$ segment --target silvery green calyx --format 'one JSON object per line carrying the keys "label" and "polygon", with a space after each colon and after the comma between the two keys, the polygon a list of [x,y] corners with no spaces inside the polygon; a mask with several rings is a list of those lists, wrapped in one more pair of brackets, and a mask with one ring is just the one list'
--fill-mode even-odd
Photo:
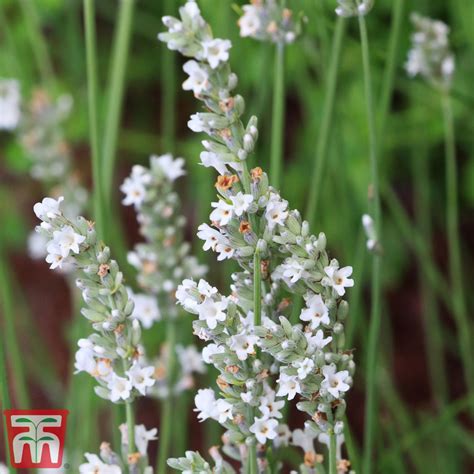
{"label": "silvery green calyx", "polygon": [[[72,168],[72,159],[69,146],[64,136],[63,123],[70,115],[72,107],[72,98],[66,95],[59,97],[55,102],[43,89],[38,89],[33,92],[30,102],[24,106],[17,131],[18,139],[22,146],[26,156],[31,163],[31,176],[41,184],[45,192],[58,196],[64,196],[62,207],[63,214],[70,219],[74,219],[82,213],[87,204],[88,198],[88,191],[80,185],[78,177]],[[28,242],[29,253],[32,258],[41,259],[46,256],[46,243],[40,234],[32,232],[29,237]]]}
{"label": "silvery green calyx", "polygon": [[412,35],[412,47],[408,54],[408,58],[405,67],[409,76],[413,77],[419,75],[429,82],[438,87],[449,89],[451,85],[455,69],[455,60],[449,44],[449,27],[441,21],[432,19],[413,13],[410,17],[416,31]]}
{"label": "silvery green calyx", "polygon": [[335,11],[338,16],[345,17],[352,17],[363,16],[370,12],[374,4],[374,0],[337,0],[338,6]]}
{"label": "silvery green calyx", "polygon": [[134,307],[123,281],[123,276],[115,260],[111,259],[110,249],[98,240],[93,224],[80,216],[73,221],[65,217],[62,211],[62,198],[55,200],[49,197],[34,205],[34,213],[43,222],[36,229],[48,239],[46,260],[52,269],[59,268],[66,264],[72,265],[77,274],[76,285],[81,291],[86,306],[82,310],[82,314],[90,321],[95,332],[87,338],[79,341],[79,349],[76,355],[76,370],[87,372],[97,380],[96,394],[113,402],[129,402],[139,395],[145,395],[148,389],[155,383],[153,367],[142,366],[141,329],[139,321],[131,317]]}
{"label": "silvery green calyx", "polygon": [[239,18],[238,23],[241,37],[249,37],[263,41],[269,41],[277,43],[292,43],[300,32],[301,26],[299,22],[294,20],[292,11],[282,6],[280,1],[274,0],[253,0],[251,4],[243,5],[243,15]]}
{"label": "silvery green calyx", "polygon": [[[337,260],[328,258],[325,234],[310,235],[308,222],[303,221],[298,211],[289,209],[288,202],[269,184],[267,176],[259,166],[248,171],[247,160],[253,150],[258,136],[257,119],[253,116],[245,126],[240,119],[244,111],[244,99],[232,93],[238,79],[230,69],[228,58],[230,43],[212,37],[210,28],[203,19],[195,2],[189,2],[180,9],[181,19],[165,17],[164,22],[170,31],[158,35],[171,48],[193,58],[183,66],[189,76],[183,84],[183,89],[192,90],[208,109],[192,116],[188,124],[193,131],[208,134],[201,157],[202,165],[215,168],[219,175],[215,181],[219,199],[211,204],[210,224],[199,225],[197,236],[204,242],[204,249],[215,251],[218,261],[234,259],[242,269],[232,276],[231,295],[225,296],[204,280],[185,279],[176,294],[179,303],[189,312],[197,315],[194,325],[195,334],[208,343],[203,352],[204,361],[212,364],[221,372],[217,380],[220,397],[211,389],[200,389],[194,400],[200,421],[212,418],[227,429],[223,437],[223,453],[248,465],[252,446],[258,445],[258,466],[260,473],[269,468],[265,449],[272,445],[276,449],[290,441],[291,434],[283,419],[283,406],[298,398],[297,408],[309,414],[308,427],[318,434],[333,434],[342,430],[345,407],[345,395],[350,388],[355,367],[351,351],[345,350],[344,323],[349,307],[343,298],[347,287],[353,286],[352,267],[340,266]],[[291,324],[287,318],[291,311],[291,295],[304,295],[306,304],[300,315],[301,324]],[[226,46],[225,53],[218,58],[204,46],[210,41]],[[170,460],[170,465],[180,470],[190,470],[179,460]],[[322,460],[316,456],[312,456],[312,467]]]}

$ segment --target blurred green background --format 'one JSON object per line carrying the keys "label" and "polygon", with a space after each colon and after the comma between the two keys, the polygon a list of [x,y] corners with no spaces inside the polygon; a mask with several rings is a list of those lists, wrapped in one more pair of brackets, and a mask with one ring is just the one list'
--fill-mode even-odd
{"label": "blurred green background", "polygon": [[[446,208],[443,121],[439,94],[422,80],[407,78],[403,67],[410,44],[411,26],[408,15],[413,11],[445,21],[451,28],[451,41],[457,66],[452,93],[455,123],[463,277],[468,305],[472,338],[474,194],[474,3],[463,0],[424,0],[402,1],[378,0],[367,18],[378,126],[384,118],[382,100],[394,7],[403,5],[400,39],[395,46],[395,76],[387,116],[379,138],[383,218],[383,315],[379,351],[377,387],[379,398],[376,445],[376,473],[469,473],[474,469],[473,393],[469,395],[465,386],[448,279],[445,213]],[[31,163],[11,134],[0,133],[0,227],[4,286],[12,296],[16,327],[33,407],[63,406],[67,397],[76,396],[72,406],[80,408],[83,424],[73,437],[80,451],[96,451],[99,441],[112,435],[99,421],[104,414],[104,404],[90,395],[92,384],[86,375],[75,376],[71,390],[71,351],[84,326],[73,324],[74,300],[63,278],[50,272],[44,263],[30,260],[26,252],[26,237],[36,223],[31,208],[46,192],[28,175]],[[149,154],[172,152],[186,159],[188,175],[180,184],[189,240],[201,222],[206,221],[214,193],[212,172],[198,165],[201,137],[191,134],[186,125],[189,115],[198,109],[192,96],[182,91],[181,59],[157,41],[163,14],[176,14],[179,1],[136,1],[116,161],[113,208],[117,208],[121,198],[118,186],[135,163],[147,164]],[[343,40],[335,106],[317,211],[312,223],[315,231],[325,231],[332,254],[355,269],[356,289],[350,293],[351,313],[347,336],[356,351],[357,375],[349,401],[348,418],[353,437],[356,467],[363,436],[364,374],[369,307],[370,256],[366,250],[360,216],[366,211],[369,164],[361,55],[357,20],[349,21]],[[88,137],[87,93],[81,1],[74,0],[1,0],[0,5],[0,78],[18,78],[26,102],[35,88],[42,87],[53,96],[66,92],[74,97],[74,108],[65,130],[82,182],[91,183]],[[291,207],[304,210],[309,189],[324,100],[328,85],[328,66],[335,23],[334,0],[288,0],[288,7],[307,18],[300,38],[287,48],[285,68],[286,113],[284,132],[284,166],[281,190]],[[257,152],[250,164],[268,168],[272,117],[273,45],[240,38],[232,0],[199,0],[200,5],[216,36],[232,39],[231,65],[239,77],[238,91],[247,100],[246,116],[258,115],[260,134]],[[104,110],[118,1],[104,0],[97,2],[100,110]],[[217,265],[212,255],[203,255],[198,242],[194,242],[195,251],[212,266],[212,280],[224,290],[228,285],[232,265]],[[120,210],[128,248],[138,239],[133,212]],[[159,412],[155,404],[146,400],[139,411],[139,420],[152,427],[158,423]],[[200,430],[191,420],[190,446],[201,447]],[[147,340],[152,351],[163,338],[159,324]],[[189,320],[182,323],[183,340],[192,341]],[[10,374],[12,399],[18,403],[14,372]],[[51,63],[51,72],[46,69],[43,53]],[[45,48],[38,53],[38,33]],[[217,439],[212,429],[207,434],[208,439]]]}

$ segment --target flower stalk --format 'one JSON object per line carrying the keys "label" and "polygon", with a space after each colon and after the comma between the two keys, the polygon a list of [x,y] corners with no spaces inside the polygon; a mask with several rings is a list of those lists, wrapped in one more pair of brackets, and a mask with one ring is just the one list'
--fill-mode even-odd
{"label": "flower stalk", "polygon": [[329,444],[329,474],[337,474],[337,453],[336,436],[333,430],[329,434],[330,441]]}
{"label": "flower stalk", "polygon": [[338,78],[338,70],[340,61],[342,40],[344,38],[347,21],[342,17],[338,16],[336,22],[332,43],[329,70],[326,82],[327,86],[323,107],[321,125],[318,136],[311,181],[306,208],[305,218],[313,225],[313,220],[316,213],[325,161],[327,153],[330,132],[332,128],[333,115],[334,109]]}
{"label": "flower stalk", "polygon": [[111,203],[114,164],[116,155],[118,132],[123,100],[126,68],[129,50],[132,22],[135,4],[135,0],[122,0],[119,5],[118,21],[114,43],[112,62],[110,73],[108,88],[109,93],[108,97],[106,114],[104,123],[102,151],[103,169],[103,180],[102,184],[104,191],[104,199],[106,203]]}
{"label": "flower stalk", "polygon": [[448,243],[449,271],[453,297],[454,314],[456,318],[457,329],[466,384],[469,393],[474,393],[474,368],[471,343],[471,332],[467,311],[463,286],[459,229],[458,192],[458,185],[455,144],[454,123],[451,99],[448,91],[444,89],[441,94],[444,124],[445,148],[446,192],[447,205],[446,220]]}
{"label": "flower stalk", "polygon": [[54,72],[48,46],[42,33],[40,24],[40,20],[36,2],[34,2],[27,0],[20,0],[20,4],[26,25],[27,25],[26,29],[28,33],[36,64],[42,80],[46,84],[54,81]]}
{"label": "flower stalk", "polygon": [[[372,258],[371,297],[371,309],[368,339],[367,358],[366,401],[364,440],[364,473],[370,474],[372,470],[372,457],[377,406],[376,389],[377,365],[377,351],[381,322],[381,291],[380,274],[381,258],[378,252],[374,250]],[[367,116],[369,133],[369,145],[371,176],[371,184],[369,194],[369,205],[373,214],[374,230],[379,243],[381,240],[381,209],[380,205],[376,130],[370,67],[369,44],[364,14],[358,16],[361,43]]]}
{"label": "flower stalk", "polygon": [[284,42],[280,41],[275,46],[274,74],[272,120],[270,159],[270,180],[276,189],[280,189],[281,183],[281,176],[283,161],[284,113],[285,107],[285,82],[284,78],[285,70],[284,66],[285,56],[285,46]]}
{"label": "flower stalk", "polygon": [[84,23],[86,42],[86,58],[88,90],[89,133],[91,152],[94,189],[93,196],[94,213],[98,234],[105,239],[105,209],[102,188],[102,166],[99,151],[99,133],[98,112],[97,108],[98,104],[98,75],[95,20],[95,0],[84,0]]}
{"label": "flower stalk", "polygon": [[174,395],[172,389],[175,378],[175,371],[176,359],[175,355],[176,347],[176,322],[170,318],[167,323],[166,342],[169,352],[169,357],[167,369],[167,372],[169,384],[169,392],[162,406],[160,429],[160,440],[157,464],[157,473],[162,474],[166,473],[167,461],[170,451],[173,420],[173,405]]}

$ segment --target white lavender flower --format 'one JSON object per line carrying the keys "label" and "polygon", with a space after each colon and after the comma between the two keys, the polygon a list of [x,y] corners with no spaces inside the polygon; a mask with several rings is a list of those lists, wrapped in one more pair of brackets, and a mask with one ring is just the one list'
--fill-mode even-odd
{"label": "white lavender flower", "polygon": [[416,31],[411,35],[412,43],[412,48],[409,52],[407,61],[405,65],[406,70],[409,76],[413,77],[418,75],[437,86],[445,88],[450,88],[455,70],[455,61],[454,56],[450,49],[448,36],[450,31],[448,26],[441,21],[432,19],[413,13],[410,17]]}
{"label": "white lavender flower", "polygon": [[12,131],[17,127],[21,116],[20,103],[21,99],[20,92],[20,86],[18,81],[14,79],[6,79],[0,78],[0,130]]}
{"label": "white lavender flower", "polygon": [[[142,425],[135,425],[135,441],[137,449],[141,456],[147,456],[148,446],[149,442],[157,440],[159,438],[157,437],[158,431],[156,427],[150,430],[146,429],[145,425],[141,424]],[[120,429],[122,445],[127,445],[128,441],[128,428],[126,424],[123,424],[118,427]]]}
{"label": "white lavender flower", "polygon": [[242,5],[243,14],[238,21],[241,37],[250,37],[258,40],[265,41],[288,43],[292,43],[296,38],[300,31],[300,25],[298,21],[294,21],[292,11],[287,8],[282,7],[279,1],[275,0],[258,0],[246,5]]}

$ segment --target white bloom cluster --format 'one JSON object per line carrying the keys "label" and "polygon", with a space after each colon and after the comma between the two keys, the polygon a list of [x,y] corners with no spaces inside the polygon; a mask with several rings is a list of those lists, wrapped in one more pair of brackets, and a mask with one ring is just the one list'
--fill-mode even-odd
{"label": "white bloom cluster", "polygon": [[335,11],[338,16],[345,17],[350,17],[363,16],[370,12],[374,4],[374,0],[337,0],[338,6]]}
{"label": "white bloom cluster", "polygon": [[119,270],[117,263],[110,258],[110,249],[98,240],[93,224],[82,217],[78,217],[74,222],[65,217],[61,208],[63,197],[57,200],[46,198],[34,205],[34,212],[42,222],[36,230],[48,239],[46,260],[52,269],[62,267],[66,262],[70,263],[79,274],[75,285],[81,290],[86,307],[80,311],[91,323],[96,332],[87,338],[79,341],[79,349],[76,354],[76,371],[86,371],[96,379],[99,384],[96,388],[97,395],[115,402],[129,402],[139,395],[145,395],[148,389],[155,384],[154,367],[143,365],[142,351],[140,347],[141,329],[138,320],[132,318],[134,306],[123,283],[123,275]]}
{"label": "white bloom cluster", "polygon": [[[137,282],[144,293],[133,293],[129,288],[129,294],[135,305],[131,317],[139,320],[144,328],[151,328],[154,323],[164,318],[176,318],[178,311],[175,294],[178,285],[184,277],[199,278],[205,275],[207,267],[199,264],[194,256],[189,255],[191,245],[183,240],[183,227],[186,219],[180,213],[180,199],[173,187],[176,180],[185,174],[183,158],[174,158],[170,153],[160,156],[151,156],[149,168],[138,165],[134,166],[130,175],[122,184],[121,189],[124,194],[123,205],[134,205],[140,227],[140,232],[146,241],[135,245],[134,250],[128,254],[128,262],[137,269]],[[158,356],[151,362],[155,368],[156,383],[149,394],[163,399],[171,394],[178,394],[195,386],[193,373],[204,373],[204,368],[201,357],[194,346],[172,348],[176,353],[179,364],[170,375],[170,347],[163,345]]]}
{"label": "white bloom cluster", "polygon": [[20,91],[20,86],[18,81],[14,79],[6,79],[0,78],[0,130],[5,130],[9,131],[13,130],[17,127],[20,120],[21,114],[20,104],[21,100]]}
{"label": "white bloom cluster", "polygon": [[[211,205],[210,225],[202,224],[198,230],[198,237],[204,241],[204,249],[216,252],[218,260],[235,259],[243,270],[232,275],[232,295],[224,296],[204,280],[185,279],[176,294],[179,303],[188,311],[199,316],[193,323],[195,333],[201,339],[209,342],[203,353],[204,360],[213,364],[220,372],[217,382],[223,398],[217,398],[211,389],[200,390],[195,400],[199,419],[214,418],[227,429],[224,439],[226,451],[232,450],[237,459],[247,463],[247,441],[260,443],[260,469],[265,470],[265,446],[270,440],[276,447],[288,440],[288,427],[280,422],[282,405],[299,396],[302,400],[296,405],[311,416],[310,425],[315,432],[331,433],[340,425],[345,411],[344,397],[351,385],[355,368],[351,352],[344,349],[344,320],[348,312],[348,304],[342,299],[347,287],[353,286],[352,267],[341,267],[336,260],[330,260],[326,251],[326,238],[322,232],[318,237],[310,234],[308,222],[302,220],[298,211],[289,209],[288,204],[268,182],[267,175],[258,167],[248,171],[246,159],[253,150],[258,134],[256,117],[252,117],[245,128],[241,121],[244,105],[243,97],[231,95],[238,80],[226,61],[215,70],[204,55],[202,42],[210,39],[210,29],[201,16],[195,2],[189,2],[180,9],[181,20],[165,17],[164,22],[170,31],[159,36],[169,47],[195,59],[185,64],[204,72],[205,78],[194,81],[193,87],[196,97],[204,102],[209,111],[194,115],[188,125],[194,131],[207,133],[210,138],[202,142],[206,150],[201,155],[202,165],[215,167],[219,174],[216,184],[219,199]],[[284,296],[285,290],[292,294],[305,295],[306,304],[300,316],[306,324],[292,326],[284,315],[290,312],[290,299]],[[184,467],[189,457],[170,461],[170,465]]]}
{"label": "white bloom cluster", "polygon": [[296,38],[300,29],[299,23],[294,21],[292,11],[287,8],[282,7],[279,1],[275,0],[253,0],[252,3],[243,6],[243,15],[239,18],[238,23],[241,37],[250,37],[258,40],[287,43],[292,43]]}
{"label": "white bloom cluster", "polygon": [[418,75],[438,86],[449,88],[450,87],[455,69],[455,61],[454,56],[450,49],[448,37],[449,33],[449,27],[441,21],[432,19],[413,13],[410,18],[416,30],[412,35],[412,48],[408,54],[408,59],[405,66],[407,72],[409,76],[413,77]]}
{"label": "white bloom cluster", "polygon": [[184,277],[199,278],[205,275],[207,267],[199,264],[194,256],[189,255],[191,245],[183,240],[183,227],[186,219],[180,213],[180,198],[173,188],[175,180],[184,174],[184,160],[180,158],[173,159],[170,154],[160,156],[151,156],[149,168],[138,165],[133,166],[130,176],[126,178],[120,189],[125,194],[123,205],[134,205],[140,227],[140,232],[146,241],[135,245],[134,250],[128,253],[128,261],[138,271],[137,280],[139,286],[147,295],[134,295],[134,299],[142,302],[150,308],[146,322],[142,321],[145,327],[150,327],[153,321],[160,319],[160,312],[157,305],[152,305],[150,298],[159,298],[161,313],[171,317],[176,317],[175,290]]}
{"label": "white bloom cluster", "polygon": [[[74,219],[82,213],[88,201],[88,191],[80,185],[78,178],[72,167],[72,160],[68,144],[65,140],[62,125],[69,116],[72,108],[72,100],[70,96],[62,96],[55,102],[44,90],[37,90],[33,92],[31,101],[25,108],[18,131],[18,137],[27,157],[31,162],[31,176],[42,184],[46,192],[51,192],[57,196],[61,195],[65,197],[62,209],[63,214],[70,219]],[[44,239],[33,231],[28,238],[28,248],[30,256],[35,259],[43,259],[47,253]],[[67,271],[67,267],[63,267],[62,271]]]}
{"label": "white bloom cluster", "polygon": [[[135,441],[138,452],[128,457],[128,466],[125,466],[119,455],[112,450],[109,443],[103,442],[100,447],[100,452],[99,456],[95,454],[87,453],[85,455],[87,462],[79,465],[79,474],[121,474],[124,472],[141,472],[144,474],[152,474],[152,468],[148,466],[149,462],[147,455],[148,443],[157,439],[157,429],[147,430],[144,425],[135,425]],[[119,427],[121,433],[122,443],[122,449],[126,452],[128,445],[128,430],[126,424]]]}

